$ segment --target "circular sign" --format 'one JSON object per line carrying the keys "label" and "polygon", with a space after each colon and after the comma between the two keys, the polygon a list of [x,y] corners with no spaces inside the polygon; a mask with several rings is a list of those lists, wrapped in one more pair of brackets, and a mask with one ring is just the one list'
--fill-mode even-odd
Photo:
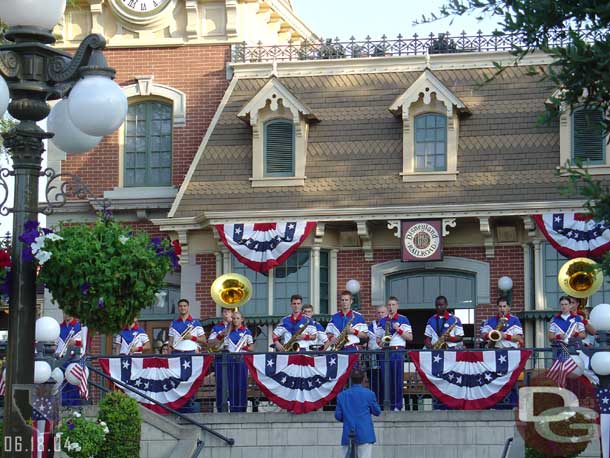
{"label": "circular sign", "polygon": [[430,257],[438,250],[441,238],[437,229],[429,223],[417,223],[409,228],[404,235],[403,239],[404,247],[408,254],[416,258],[423,259]]}

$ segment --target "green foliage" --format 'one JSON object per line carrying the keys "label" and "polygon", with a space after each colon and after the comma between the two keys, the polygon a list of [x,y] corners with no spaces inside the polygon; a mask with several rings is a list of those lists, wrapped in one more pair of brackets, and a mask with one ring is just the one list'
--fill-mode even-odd
{"label": "green foliage", "polygon": [[[547,454],[538,451],[532,448],[526,446],[525,451],[525,458],[549,458]],[[577,457],[581,454],[579,453],[575,454],[566,455],[566,456],[561,458],[575,458]]]}
{"label": "green foliage", "polygon": [[97,455],[98,458],[139,458],[140,452],[141,417],[138,402],[121,392],[117,391],[105,395],[100,404],[99,419],[107,423],[110,432],[107,436],[105,442]]}
{"label": "green foliage", "polygon": [[105,442],[106,435],[109,430],[103,422],[88,420],[78,412],[74,412],[72,416],[63,420],[58,432],[61,433],[61,442],[62,450],[69,458],[89,458],[95,455]]}
{"label": "green foliage", "polygon": [[44,250],[52,255],[40,269],[39,279],[44,283],[60,306],[69,315],[79,317],[82,322],[96,331],[106,334],[116,333],[124,326],[131,323],[141,310],[155,302],[155,294],[163,284],[164,278],[171,268],[171,259],[165,254],[169,248],[169,241],[156,240],[157,245],[153,244],[146,233],[132,233],[130,229],[115,222],[99,220],[95,225],[63,225],[57,233],[61,238],[44,240]]}

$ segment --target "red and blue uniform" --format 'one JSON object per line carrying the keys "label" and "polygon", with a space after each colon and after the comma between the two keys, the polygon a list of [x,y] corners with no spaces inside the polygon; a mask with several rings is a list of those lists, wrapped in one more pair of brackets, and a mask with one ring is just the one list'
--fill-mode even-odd
{"label": "red and blue uniform", "polygon": [[[56,347],[55,355],[58,356],[62,353],[70,358],[63,365],[64,370],[71,362],[73,362],[77,359],[75,355],[68,354],[68,349],[64,348],[68,345],[69,340],[74,340],[74,346],[81,347],[82,349],[82,330],[80,322],[74,319],[69,322],[63,321],[60,325],[60,334],[55,343]],[[62,389],[62,405],[69,405],[73,406],[82,404],[81,403],[79,391],[77,386],[72,384],[66,383]]]}
{"label": "red and blue uniform", "polygon": [[199,320],[195,319],[189,314],[185,320],[180,317],[172,321],[169,330],[169,337],[172,337],[174,346],[178,343],[181,339],[182,334],[188,330],[191,335],[191,341],[197,342],[198,337],[205,334],[205,332]]}
{"label": "red and blue uniform", "polygon": [[433,346],[444,333],[454,324],[455,325],[449,335],[449,337],[446,341],[448,348],[460,347],[462,346],[461,342],[457,341],[456,337],[464,336],[462,324],[459,318],[448,312],[445,312],[444,315],[439,315],[438,313],[429,318],[425,331],[425,336],[431,338],[431,343]]}
{"label": "red and blue uniform", "polygon": [[[402,410],[403,404],[403,388],[404,358],[406,343],[402,336],[412,332],[412,329],[409,320],[404,316],[397,313],[395,315],[382,318],[379,322],[377,329],[377,337],[382,338],[385,334],[386,326],[389,320],[389,333],[391,337],[390,346],[389,361],[385,362],[385,357],[382,356],[381,363],[381,377],[383,385],[387,373],[389,376],[389,389],[390,401],[392,410]],[[395,324],[399,325],[398,329],[394,329]],[[389,370],[386,370],[386,366],[389,362]]]}
{"label": "red and blue uniform", "polygon": [[343,351],[357,351],[357,346],[360,341],[360,336],[366,336],[368,332],[368,327],[363,317],[360,313],[351,310],[345,315],[342,310],[334,314],[333,315],[326,328],[326,332],[329,337],[338,337],[351,319],[351,326],[354,330],[354,334],[347,334],[347,342],[343,348]]}
{"label": "red and blue uniform", "polygon": [[247,407],[247,368],[241,353],[248,350],[253,343],[252,333],[249,329],[242,325],[240,328],[232,330],[228,335],[225,341],[228,351],[235,354],[229,356],[228,374],[229,400],[230,412],[245,412]]}
{"label": "red and blue uniform", "polygon": [[[223,366],[223,354],[220,352],[215,355],[215,372],[216,394],[216,401],[217,411],[220,412],[224,411],[222,402],[223,398],[223,391],[226,389],[225,384],[225,377],[222,370]],[[224,341],[230,327],[230,323],[225,323],[224,321],[213,326],[209,338],[209,344],[215,347],[222,348],[224,345]]]}
{"label": "red and blue uniform", "polygon": [[[307,327],[311,321],[309,318],[300,313],[296,317],[291,314],[281,319],[280,324],[273,330],[273,341],[276,342],[280,341],[283,344],[287,343],[294,334],[303,326]],[[300,342],[298,346],[303,347]],[[302,335],[306,332],[304,331]]]}
{"label": "red and blue uniform", "polygon": [[145,331],[137,325],[130,327],[126,327],[117,335],[115,337],[114,343],[120,346],[119,354],[124,355],[128,355],[132,353],[141,353],[144,345],[149,342],[149,338]]}
{"label": "red and blue uniform", "polygon": [[[523,335],[523,331],[521,323],[518,317],[509,314],[505,317],[508,321],[498,330],[505,334],[505,339],[502,339],[495,343],[494,348],[519,348],[520,346],[519,342],[511,339],[516,336]],[[487,320],[481,329],[482,337],[486,340],[488,340],[489,334],[492,330],[496,330],[499,322],[502,316],[498,314]]]}

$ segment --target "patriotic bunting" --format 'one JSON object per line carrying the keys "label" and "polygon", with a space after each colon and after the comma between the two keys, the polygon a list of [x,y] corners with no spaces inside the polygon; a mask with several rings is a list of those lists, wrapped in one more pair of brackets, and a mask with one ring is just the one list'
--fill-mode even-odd
{"label": "patriotic bunting", "polygon": [[610,224],[603,221],[599,222],[591,219],[586,215],[575,213],[554,213],[533,216],[539,228],[546,238],[556,250],[566,257],[570,258],[581,257],[598,258],[610,249]]}
{"label": "patriotic bunting", "polygon": [[225,245],[237,258],[241,262],[253,270],[264,273],[280,265],[301,245],[316,226],[315,222],[294,221],[290,222],[258,223],[254,224],[233,224],[215,225],[219,235]]}
{"label": "patriotic bunting", "polygon": [[245,362],[252,377],[266,397],[285,410],[298,414],[307,413],[321,408],[334,398],[343,388],[353,366],[358,360],[358,354],[341,354],[331,353],[320,356],[310,356],[299,354],[289,355],[285,354],[267,353],[269,354],[244,355]]}
{"label": "patriotic bunting", "polygon": [[[151,357],[141,358],[99,358],[100,365],[106,374],[132,387],[162,404],[174,409],[179,409],[197,392],[214,358],[213,356],[190,356],[166,358]],[[160,414],[168,414],[166,410],[129,390],[123,390],[118,384],[117,387],[146,407]]]}
{"label": "patriotic bunting", "polygon": [[408,352],[425,386],[437,399],[450,408],[465,410],[481,410],[489,408],[501,401],[512,389],[532,352],[524,350],[495,350],[467,352],[439,350],[434,351]]}
{"label": "patriotic bunting", "polygon": [[610,389],[608,388],[598,387],[597,394],[600,411],[600,435],[602,450],[602,458],[610,458]]}

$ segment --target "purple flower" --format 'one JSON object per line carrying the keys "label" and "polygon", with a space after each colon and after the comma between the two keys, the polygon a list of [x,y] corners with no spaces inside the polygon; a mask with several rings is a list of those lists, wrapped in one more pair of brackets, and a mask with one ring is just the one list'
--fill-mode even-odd
{"label": "purple flower", "polygon": [[87,295],[90,288],[90,285],[86,282],[84,282],[81,286],[80,291],[81,289],[81,294],[86,295]]}
{"label": "purple flower", "polygon": [[29,220],[25,222],[24,225],[25,232],[36,231],[38,231],[37,230],[39,226],[39,221]]}
{"label": "purple flower", "polygon": [[70,419],[69,421],[68,419],[67,424],[69,430],[73,430],[75,429],[75,425]]}
{"label": "purple flower", "polygon": [[101,296],[98,300],[98,307],[100,308],[104,308],[105,304],[104,300]]}
{"label": "purple flower", "polygon": [[32,262],[34,259],[32,251],[30,247],[28,246],[27,246],[22,249],[22,260],[25,262]]}

